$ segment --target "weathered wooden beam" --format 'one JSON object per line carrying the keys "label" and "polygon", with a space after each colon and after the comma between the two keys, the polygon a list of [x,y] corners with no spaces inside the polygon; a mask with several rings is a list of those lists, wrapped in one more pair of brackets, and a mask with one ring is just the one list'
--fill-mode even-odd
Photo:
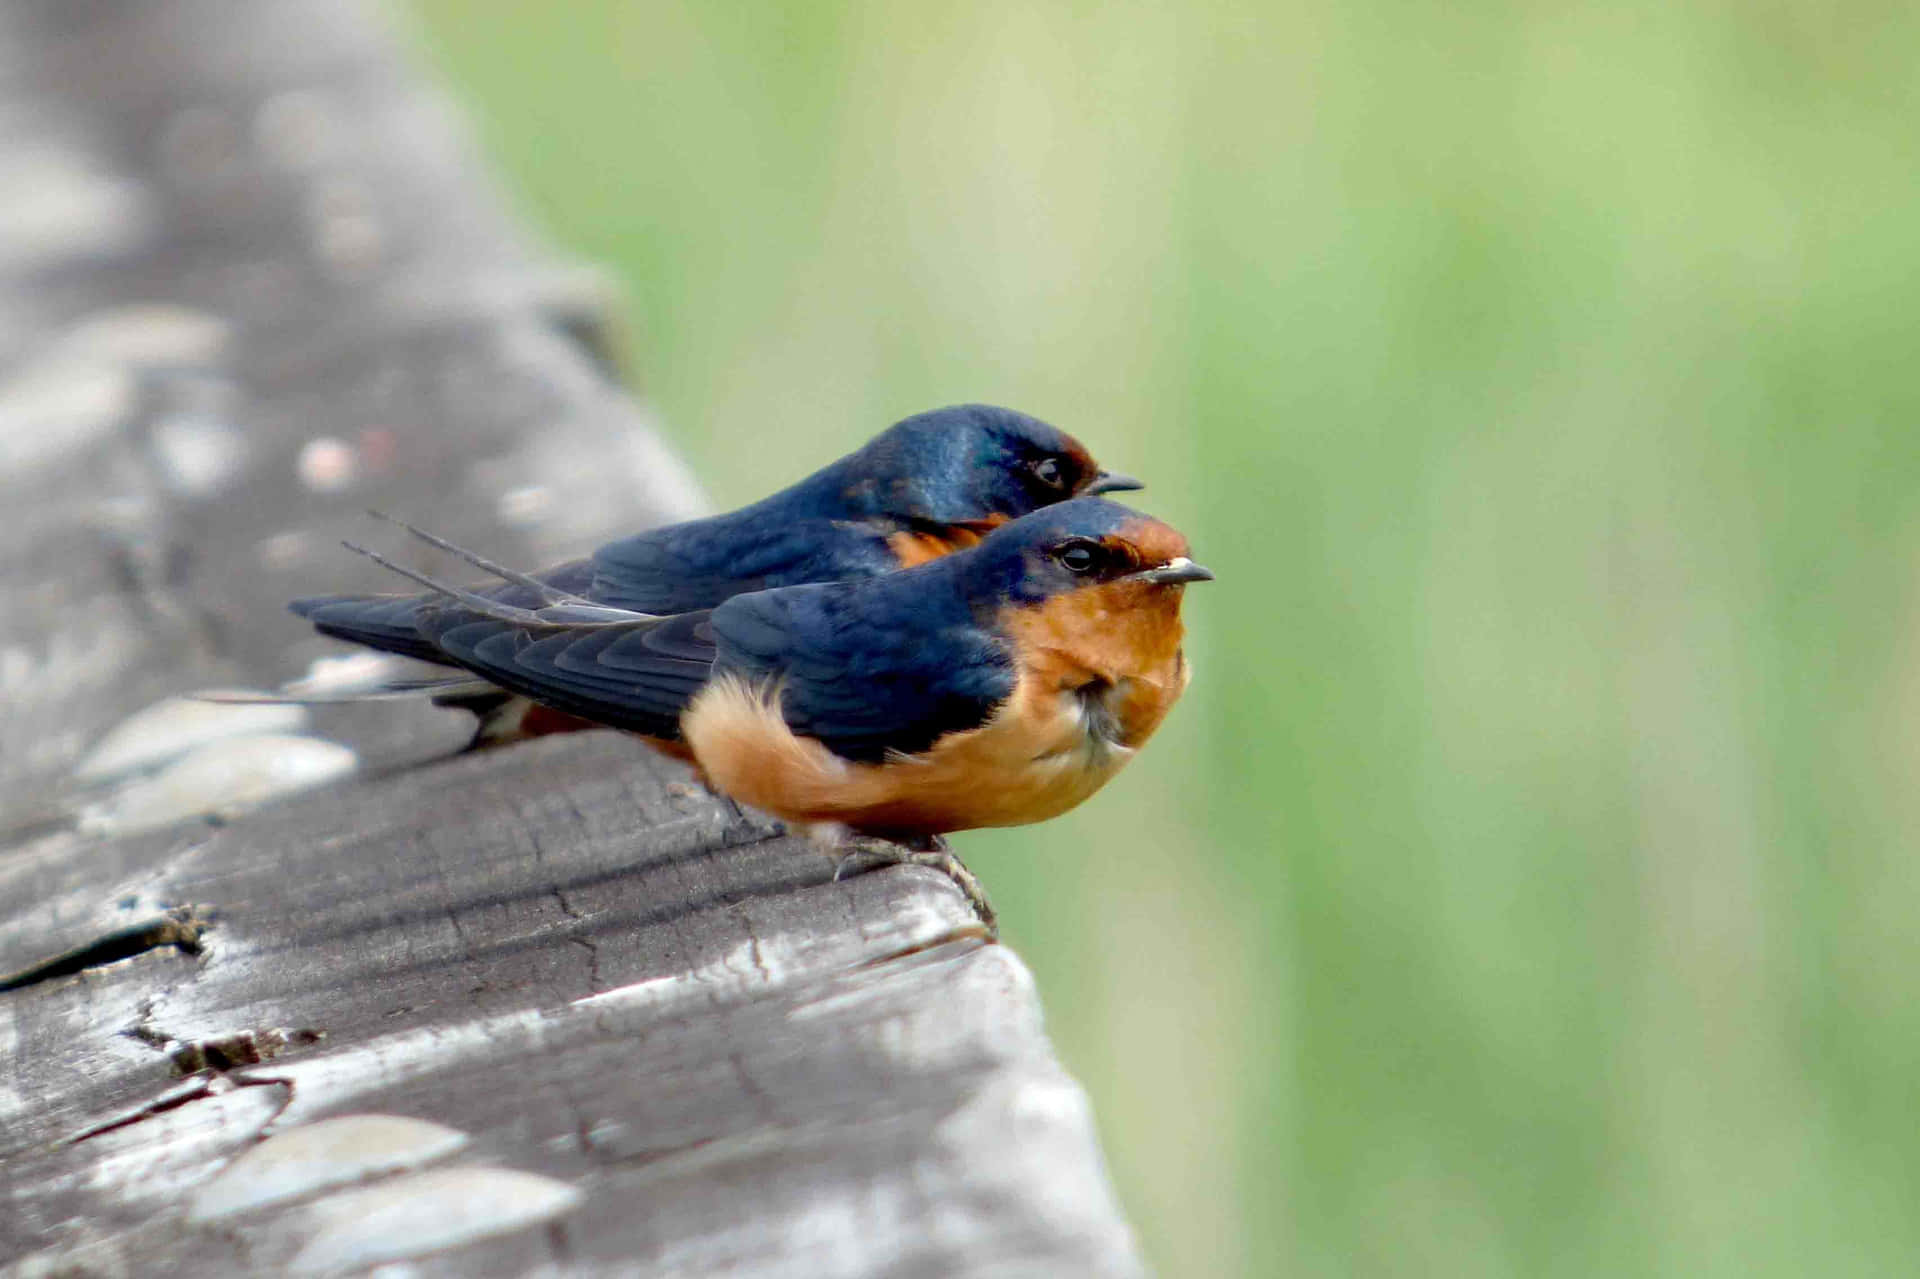
{"label": "weathered wooden beam", "polygon": [[[522,1272],[538,1261],[611,1268],[624,1259],[694,1273],[968,1273],[1016,1262],[1106,1274],[1128,1270],[1126,1238],[1100,1178],[1082,1096],[1049,1055],[1026,970],[1004,947],[989,944],[958,892],[932,871],[888,872],[836,882],[819,852],[715,801],[631,740],[596,733],[466,757],[289,801],[222,828],[181,828],[87,848],[51,841],[13,851],[4,865],[5,934],[0,969],[15,974],[83,939],[146,933],[140,953],[21,985],[4,996],[8,1076],[0,1157],[8,1188],[0,1237],[151,1274],[199,1266],[276,1273],[303,1250],[349,1246],[323,1199],[197,1223],[198,1196],[229,1193],[218,1173],[262,1134],[348,1113],[429,1119],[469,1138],[457,1164],[535,1173],[580,1198],[529,1239],[440,1256],[447,1273]],[[368,1252],[407,1242],[374,1236]]]}
{"label": "weathered wooden beam", "polygon": [[[631,739],[601,732],[450,758],[463,730],[451,713],[386,705],[320,715],[162,703],[195,686],[271,684],[332,650],[281,611],[289,594],[385,584],[333,545],[382,506],[516,563],[540,564],[618,531],[696,510],[700,495],[634,403],[607,381],[601,297],[589,278],[545,266],[482,179],[453,112],[405,66],[367,10],[329,0],[41,0],[0,10],[0,415],[0,912],[0,1262],[10,1274],[335,1273],[406,1259],[413,1273],[1132,1273],[1140,1267],[1104,1179],[1083,1096],[1050,1055],[1029,977],[941,875],[903,868],[836,882],[818,850],[712,796]],[[359,775],[247,813],[250,803],[350,768]]]}

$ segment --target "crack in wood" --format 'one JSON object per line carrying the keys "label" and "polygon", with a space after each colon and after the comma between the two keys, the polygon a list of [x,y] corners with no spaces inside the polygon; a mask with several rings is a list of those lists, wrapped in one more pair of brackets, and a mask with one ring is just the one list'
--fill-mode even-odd
{"label": "crack in wood", "polygon": [[773,1098],[752,1076],[747,1066],[744,1052],[735,1051],[728,1054],[727,1062],[744,1095],[753,1105],[763,1123],[776,1126],[784,1121]]}
{"label": "crack in wood", "polygon": [[191,905],[171,909],[161,917],[110,932],[92,941],[0,979],[0,992],[16,990],[124,960],[153,950],[172,947],[193,958],[203,953],[201,939],[212,918]]}
{"label": "crack in wood", "polygon": [[774,982],[774,975],[766,962],[759,935],[753,924],[751,915],[742,903],[732,903],[730,913],[747,936],[749,959],[762,980],[770,984]]}
{"label": "crack in wood", "polygon": [[[604,988],[601,976],[599,950],[597,942],[583,932],[569,932],[566,937],[569,942],[586,950],[590,993],[598,993]],[[551,892],[563,915],[570,920],[579,922],[587,918],[570,903],[563,888],[557,883],[550,886]],[[533,844],[537,850],[540,844],[536,838]]]}
{"label": "crack in wood", "polygon": [[183,1076],[206,1070],[223,1072],[271,1061],[290,1048],[315,1044],[325,1038],[325,1031],[313,1028],[268,1028],[247,1031],[182,1043],[168,1052],[174,1074]]}
{"label": "crack in wood", "polygon": [[445,906],[444,913],[462,949],[464,963],[470,966],[475,962],[476,956],[470,941],[459,919],[456,907],[450,903]]}
{"label": "crack in wood", "polygon": [[211,1072],[202,1078],[174,1088],[149,1103],[92,1125],[65,1139],[61,1145],[73,1146],[105,1134],[123,1129],[199,1100],[222,1095],[242,1087],[276,1087],[284,1089],[285,1093],[274,1113],[261,1128],[262,1132],[282,1113],[293,1098],[294,1082],[287,1077],[258,1077]]}
{"label": "crack in wood", "polygon": [[546,1233],[546,1240],[548,1248],[556,1263],[564,1270],[571,1270],[575,1264],[573,1250],[564,1222],[555,1221],[547,1226]]}
{"label": "crack in wood", "polygon": [[588,959],[588,972],[590,991],[596,994],[604,989],[601,976],[598,946],[591,940],[581,935],[573,935],[567,940],[587,950]]}

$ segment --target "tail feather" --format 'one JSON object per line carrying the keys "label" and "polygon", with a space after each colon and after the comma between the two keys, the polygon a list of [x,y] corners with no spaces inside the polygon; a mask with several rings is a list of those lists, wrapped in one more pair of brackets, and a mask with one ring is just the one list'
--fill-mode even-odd
{"label": "tail feather", "polygon": [[[624,669],[605,672],[583,671],[548,679],[539,671],[518,670],[510,650],[542,640],[561,645],[592,637],[594,652],[637,630],[677,638],[684,624],[594,602],[584,593],[593,583],[591,563],[577,560],[537,577],[506,567],[389,516],[381,516],[422,541],[503,579],[501,584],[469,590],[450,585],[351,542],[343,545],[424,587],[427,594],[334,595],[294,600],[288,607],[324,634],[385,653],[464,670],[458,675],[406,677],[384,668],[347,681],[311,676],[254,701],[329,703],[419,697],[472,712],[482,720],[476,744],[606,723],[674,737],[680,705],[696,691],[711,658],[710,647],[655,655],[699,672],[696,679],[677,667],[667,675],[640,661],[657,686],[629,680]],[[460,644],[448,645],[448,633],[473,624],[502,638],[508,651],[502,658],[482,657]],[[528,696],[563,714],[529,718]],[[359,660],[388,665],[392,659],[361,653]],[[616,705],[603,706],[598,697],[611,695]]]}
{"label": "tail feather", "polygon": [[[390,515],[377,511],[369,511],[370,515],[398,526],[419,540],[451,554],[527,592],[544,607],[567,605],[594,607],[592,601],[552,583],[495,562]],[[442,591],[447,589],[424,578],[415,578]],[[483,593],[483,598],[498,598],[498,590]],[[387,564],[399,571],[398,566]]]}
{"label": "tail feather", "polygon": [[442,665],[450,665],[445,655],[415,627],[421,608],[435,601],[431,596],[367,595],[338,595],[299,599],[288,604],[291,611],[311,622],[320,633],[385,651]]}
{"label": "tail feather", "polygon": [[237,705],[328,705],[383,701],[430,699],[440,704],[463,705],[470,699],[503,696],[497,685],[481,679],[462,676],[439,679],[395,680],[382,684],[326,690],[300,688],[301,681],[295,681],[274,692],[223,690],[202,690],[185,695],[196,701]]}

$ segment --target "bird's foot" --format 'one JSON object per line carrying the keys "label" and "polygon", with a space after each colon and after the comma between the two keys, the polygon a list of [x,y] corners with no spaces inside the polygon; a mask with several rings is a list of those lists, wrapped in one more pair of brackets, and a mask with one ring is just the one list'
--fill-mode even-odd
{"label": "bird's foot", "polygon": [[997,916],[981,882],[952,851],[944,837],[933,835],[903,843],[868,837],[852,837],[841,842],[835,851],[839,854],[834,875],[835,882],[851,876],[898,865],[923,866],[943,873],[958,887],[985,927],[989,937],[998,938]]}

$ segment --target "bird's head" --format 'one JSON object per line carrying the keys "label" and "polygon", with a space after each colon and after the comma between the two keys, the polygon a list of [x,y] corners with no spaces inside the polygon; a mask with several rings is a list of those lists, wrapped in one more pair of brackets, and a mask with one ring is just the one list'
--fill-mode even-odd
{"label": "bird's head", "polygon": [[1076,497],[1143,487],[1130,476],[1104,471],[1076,438],[1035,418],[1008,409],[974,404],[938,409],[899,421],[844,462],[844,495],[850,504],[911,523],[988,528]]}
{"label": "bird's head", "polygon": [[1022,517],[1000,528],[968,553],[968,571],[977,597],[1001,598],[1018,605],[1035,605],[1058,596],[1102,588],[1124,588],[1146,593],[1141,598],[1179,598],[1178,588],[1189,582],[1211,580],[1213,573],[1191,560],[1188,540],[1168,524],[1117,503],[1093,497],[1076,498]]}
{"label": "bird's head", "polygon": [[1212,580],[1212,573],[1192,559],[1187,538],[1167,524],[1119,504],[1098,498],[1077,498],[1006,524],[963,555],[968,595],[985,622],[1018,632],[1026,640],[1072,656],[1085,668],[1117,676],[1162,659],[1178,648],[1182,633],[1179,617],[1185,583]]}

